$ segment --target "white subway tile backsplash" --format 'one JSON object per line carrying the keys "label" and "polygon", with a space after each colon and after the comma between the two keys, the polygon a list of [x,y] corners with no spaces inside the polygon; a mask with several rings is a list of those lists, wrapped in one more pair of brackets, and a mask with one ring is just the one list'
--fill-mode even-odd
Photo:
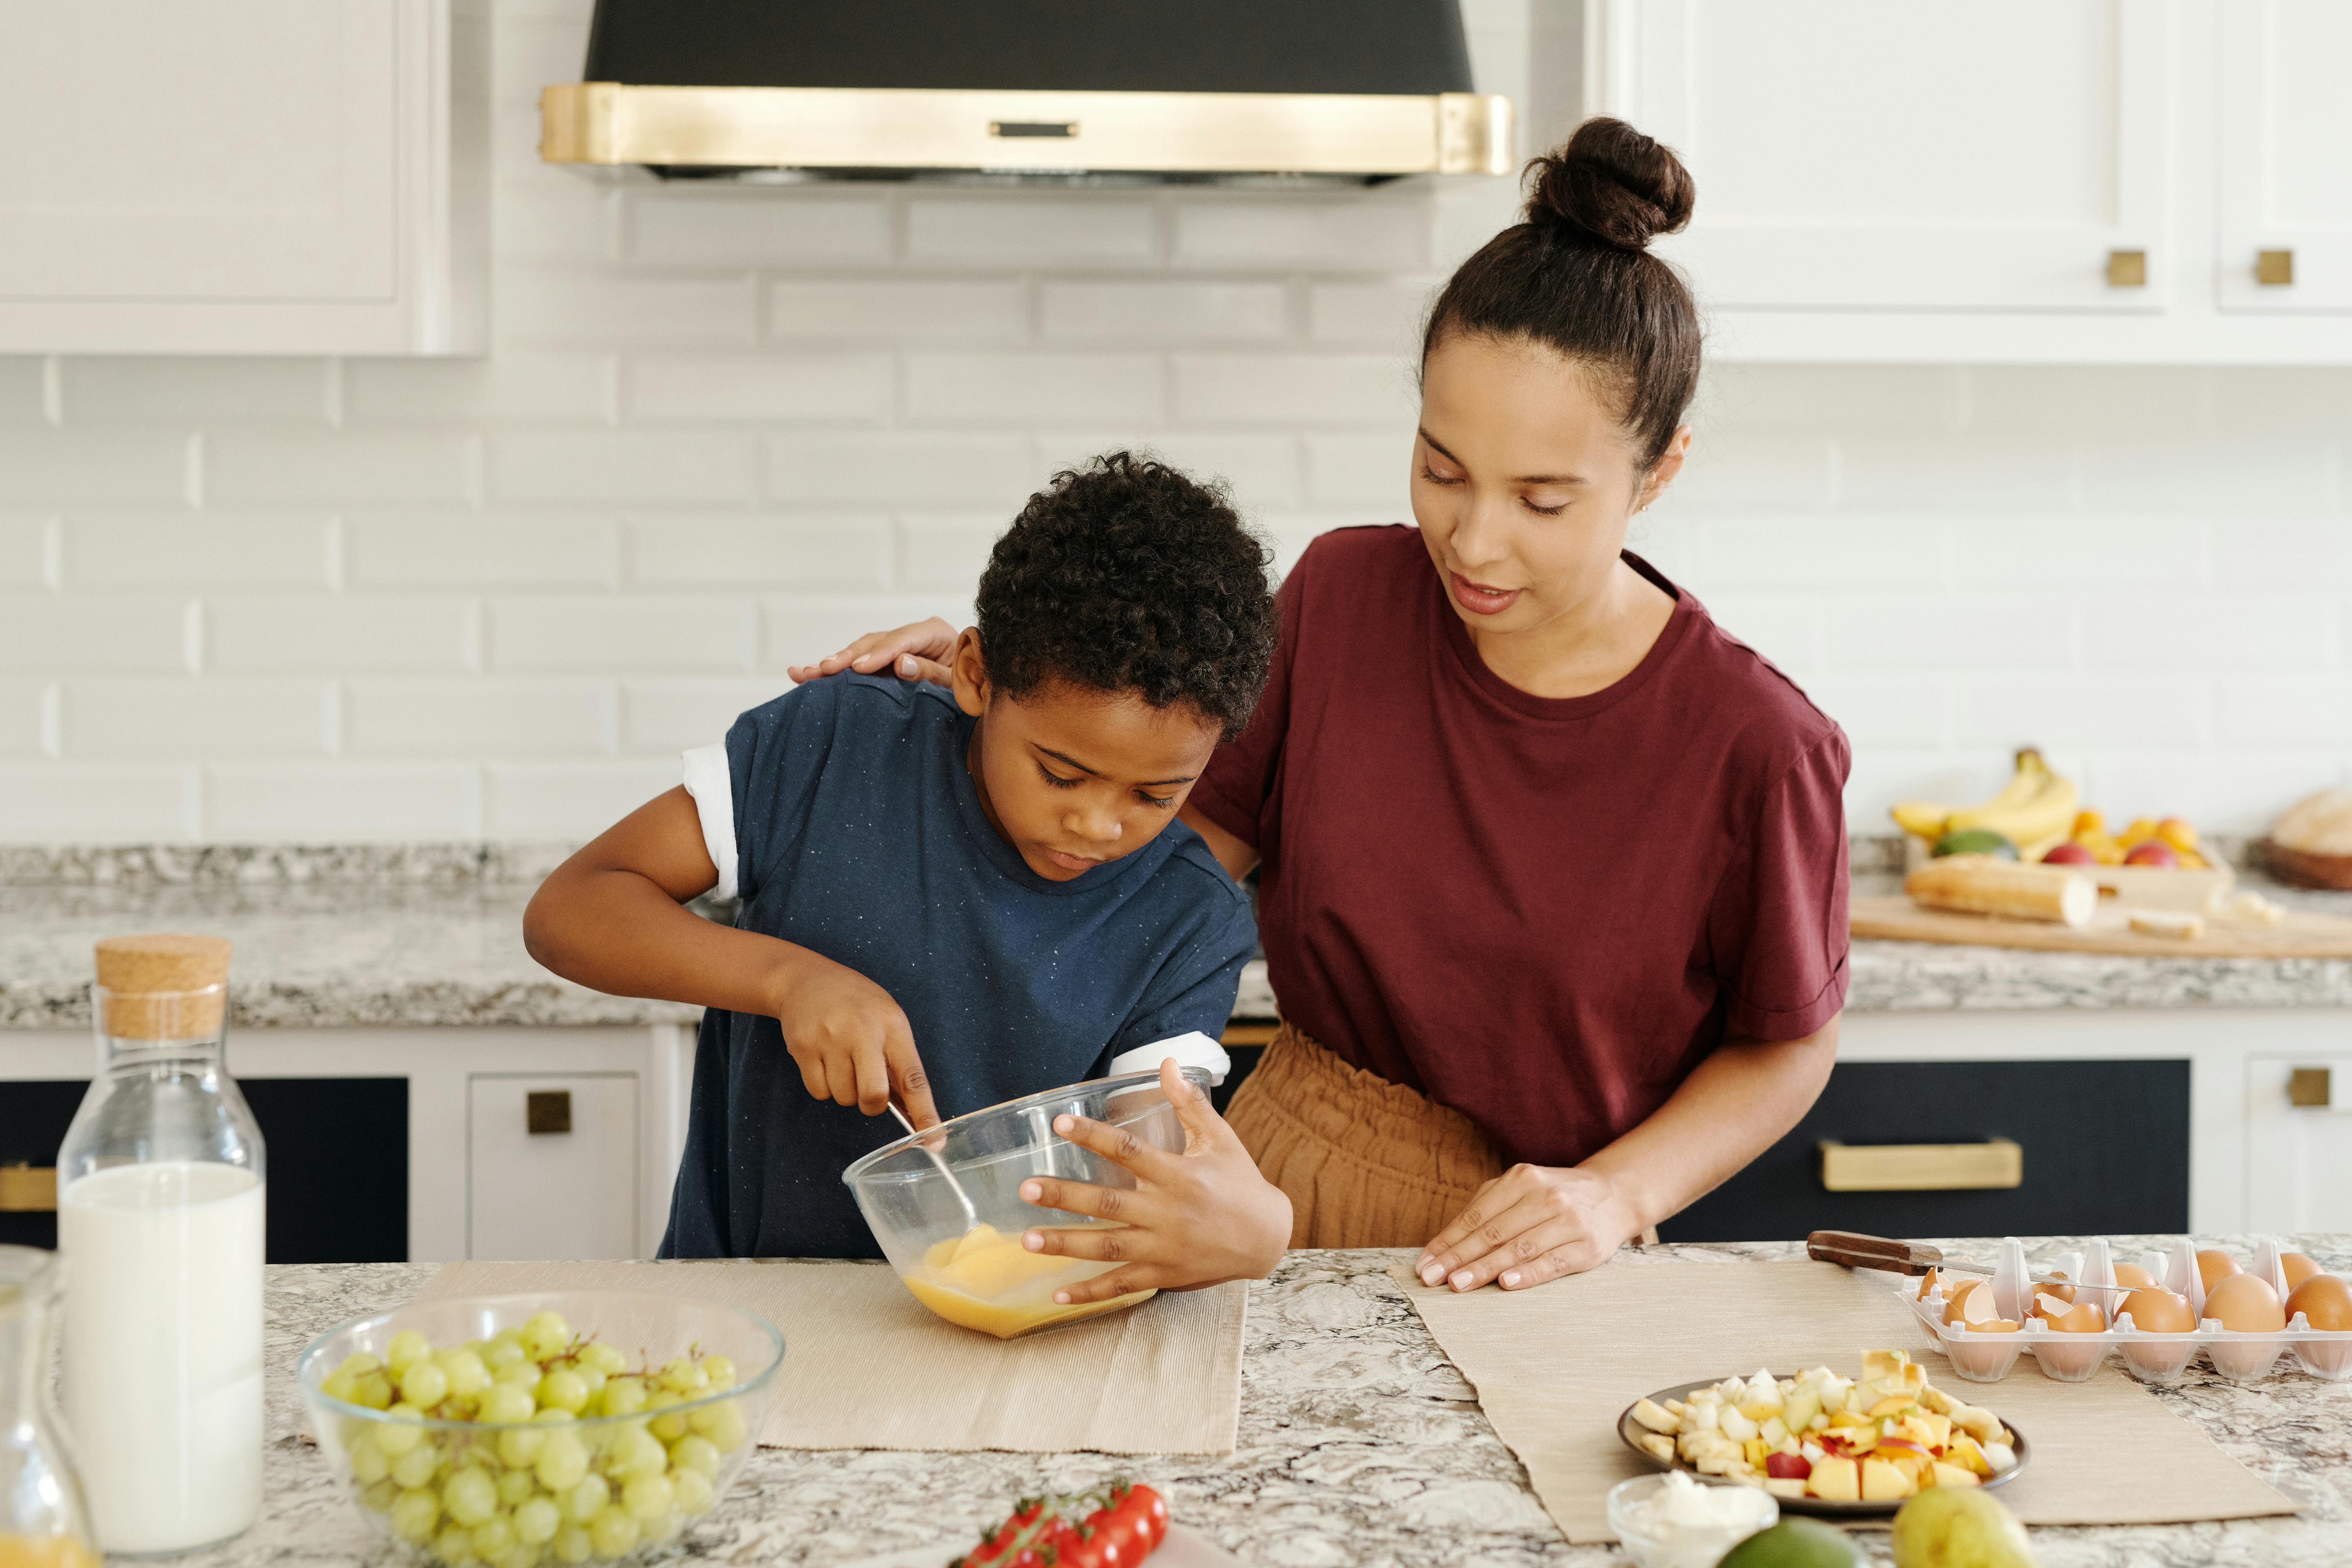
{"label": "white subway tile backsplash", "polygon": [[772,189],[719,190],[643,190],[631,192],[626,220],[628,255],[635,260],[663,265],[706,266],[772,266],[880,262],[890,257],[890,218],[886,198],[872,194],[781,192]]}
{"label": "white subway tile backsplash", "polygon": [[1839,441],[1838,497],[1839,504],[1858,509],[1976,511],[2062,510],[2080,504],[2080,450],[2063,441],[2029,437],[1993,442],[1974,435],[1926,439],[1874,434]]}
{"label": "white subway tile backsplash", "polygon": [[1833,492],[1833,448],[1829,441],[1800,436],[1780,438],[1719,431],[1696,435],[1683,468],[1652,508],[1655,510],[1725,512],[1745,517],[1769,513],[1824,510]]}
{"label": "white subway tile backsplash", "polygon": [[1133,282],[1076,280],[1045,283],[1040,291],[1043,336],[1049,342],[1119,341],[1210,342],[1257,342],[1279,340],[1288,333],[1288,290],[1279,282]]}
{"label": "white subway tile backsplash", "polygon": [[1409,434],[1317,433],[1304,437],[1308,494],[1318,504],[1390,506],[1401,521],[1410,516],[1412,453],[1417,444]]}
{"label": "white subway tile backsplash", "polygon": [[193,602],[185,595],[0,595],[0,670],[11,673],[166,672],[188,668],[188,626]]}
{"label": "white subway tile backsplash", "polygon": [[434,596],[356,595],[341,596],[231,595],[208,596],[205,605],[205,671],[228,673],[321,671],[332,673],[461,672],[476,668],[478,607],[473,600]]}
{"label": "white subway tile backsplash", "polygon": [[764,494],[789,504],[859,505],[906,503],[961,507],[1019,502],[1036,480],[1026,436],[1013,432],[980,434],[846,431],[836,434],[775,436],[767,439]]}
{"label": "white subway tile backsplash", "polygon": [[133,589],[195,585],[324,589],[331,586],[330,520],[315,513],[242,516],[189,512],[113,515],[76,511],[62,523],[62,579],[67,591]]}
{"label": "white subway tile backsplash", "polygon": [[1717,432],[1803,438],[1885,432],[1906,434],[1946,432],[1959,429],[1970,406],[1966,370],[1941,366],[1884,366],[1857,376],[1849,366],[1710,363],[1705,373],[1693,418],[1702,445]]}
{"label": "white subway tile backsplash", "polygon": [[2352,426],[2352,367],[2215,367],[2208,372],[2211,386],[2210,405],[2213,428],[2220,434],[2253,434],[2268,437],[2300,437],[2315,432],[2340,438]]}
{"label": "white subway tile backsplash", "polygon": [[588,598],[539,596],[495,599],[488,605],[487,667],[497,671],[589,670],[740,670],[752,668],[754,611],[749,597],[664,595]]}
{"label": "white subway tile backsplash", "polygon": [[965,514],[910,513],[898,522],[898,587],[914,592],[972,595],[996,541],[1012,521],[1010,512]]}
{"label": "white subway tile backsplash", "polygon": [[2197,437],[2210,431],[2213,423],[2212,372],[2203,367],[2134,366],[1974,366],[1958,373],[1969,382],[1969,429],[2006,439],[2063,437],[2101,445],[2161,444]]}
{"label": "white subway tile backsplash", "polygon": [[780,673],[749,678],[631,680],[622,683],[622,748],[629,752],[674,753],[719,742],[739,715],[793,689],[788,679]]}
{"label": "white subway tile backsplash", "polygon": [[493,763],[486,769],[483,834],[493,840],[520,841],[584,839],[594,837],[638,807],[680,784],[678,763]]}
{"label": "white subway tile backsplash", "polygon": [[2251,747],[2285,748],[2352,745],[2352,672],[2273,672],[2221,677],[2215,682],[2216,741],[2224,748]]}
{"label": "white subway tile backsplash", "polygon": [[2341,516],[2231,518],[2214,522],[2210,531],[2213,583],[2222,589],[2251,588],[2352,589],[2352,521]]}
{"label": "white subway tile backsplash", "polygon": [[753,586],[878,591],[890,587],[892,547],[888,515],[853,514],[722,516],[683,513],[635,516],[626,525],[627,577],[630,584],[666,587]]}
{"label": "white subway tile backsplash", "polygon": [[[1201,480],[1222,480],[1231,488],[1234,503],[1244,519],[1265,508],[1296,505],[1300,492],[1298,440],[1288,433],[1267,435],[1208,431],[1172,432],[1084,430],[1042,432],[1035,439],[1040,475],[1082,467],[1095,458],[1119,450],[1154,457]],[[999,533],[1010,520],[1010,511],[995,524]]]}
{"label": "white subway tile backsplash", "polygon": [[0,594],[47,587],[50,573],[51,539],[60,527],[55,518],[37,513],[0,513]]}
{"label": "white subway tile backsplash", "polygon": [[907,253],[910,260],[929,264],[992,266],[1024,263],[1059,269],[1154,262],[1160,255],[1159,219],[1151,204],[1091,193],[1065,195],[916,195],[908,202]]}
{"label": "white subway tile backsplash", "polygon": [[0,429],[0,504],[26,501],[182,503],[189,499],[194,439],[183,432],[144,427],[108,429]]}
{"label": "white subway tile backsplash", "polygon": [[21,759],[42,755],[47,747],[46,715],[53,683],[34,679],[0,675],[0,758]]}
{"label": "white subway tile backsplash", "polygon": [[199,837],[196,772],[192,766],[35,763],[0,766],[0,830],[11,843],[95,845],[119,845],[178,841]]}
{"label": "white subway tile backsplash", "polygon": [[2233,749],[2227,752],[2180,752],[2159,734],[2140,742],[2090,752],[2079,773],[2087,798],[2107,811],[2111,825],[2141,816],[2184,816],[2207,833],[2257,835],[2264,832],[2280,813],[2315,788],[2343,781],[2343,752],[2316,746]]}
{"label": "white subway tile backsplash", "polygon": [[926,351],[908,353],[906,362],[906,410],[917,421],[1026,425],[1079,420],[1155,422],[1161,416],[1164,373],[1158,357],[1142,353],[1013,353]]}
{"label": "white subway tile backsplash", "polygon": [[464,501],[471,498],[479,437],[470,433],[341,432],[308,437],[229,428],[205,437],[204,490],[207,504],[344,503],[369,504]]}
{"label": "white subway tile backsplash", "polygon": [[615,358],[605,353],[509,351],[487,358],[356,359],[344,362],[343,411],[348,423],[496,424],[516,422],[607,423],[614,412]]}
{"label": "white subway tile backsplash", "polygon": [[1312,427],[1337,424],[1381,425],[1409,428],[1417,403],[1409,363],[1387,354],[1181,353],[1174,358],[1176,417],[1191,424],[1262,424]]}
{"label": "white subway tile backsplash", "polygon": [[750,273],[651,277],[521,268],[498,273],[493,330],[502,349],[507,345],[583,347],[687,347],[750,345],[757,337],[757,300]]}
{"label": "white subway tile backsplash", "polygon": [[328,420],[332,362],[318,358],[72,356],[60,362],[61,407],[68,425],[113,421],[258,421],[321,426]]}
{"label": "white subway tile backsplash", "polygon": [[2294,512],[2334,508],[2340,504],[2340,458],[2333,444],[2322,442],[2285,448],[2266,435],[2199,440],[2149,441],[2088,447],[2082,458],[2085,502],[2092,510],[2205,513],[2231,510]]}
{"label": "white subway tile backsplash", "polygon": [[1841,601],[1826,626],[1825,664],[1841,669],[1955,670],[2064,669],[2082,664],[2083,611],[2079,598],[2063,594],[1945,593],[1892,592]]}
{"label": "white subway tile backsplash", "polygon": [[63,685],[62,753],[71,760],[165,760],[198,757],[320,756],[328,751],[329,687],[319,679],[184,676],[167,679],[96,678],[66,680]]}
{"label": "white subway tile backsplash", "polygon": [[354,757],[414,756],[444,759],[590,756],[609,754],[617,741],[617,692],[613,681],[603,679],[360,678],[344,684],[341,710],[342,753]]}
{"label": "white subway tile backsplash", "polygon": [[354,590],[497,587],[568,590],[615,586],[619,577],[619,521],[610,516],[506,510],[496,514],[380,512],[355,515],[343,520],[341,549],[345,586]]}
{"label": "white subway tile backsplash", "polygon": [[645,421],[725,423],[732,422],[876,423],[889,416],[894,397],[896,367],[887,353],[788,353],[640,354],[627,363],[625,407],[629,418]]}
{"label": "white subway tile backsplash", "polygon": [[1903,589],[1937,586],[1941,581],[1945,550],[1942,530],[1903,517],[1808,519],[1760,516],[1707,519],[1701,527],[1706,582],[1712,589],[1788,588]]}
{"label": "white subway tile backsplash", "polygon": [[747,437],[692,432],[626,432],[508,431],[488,437],[488,489],[491,501],[537,503],[737,503],[750,500],[753,486],[753,444]]}
{"label": "white subway tile backsplash", "polygon": [[1801,594],[1738,592],[1716,592],[1703,600],[1712,618],[1727,632],[1786,671],[1811,670],[1820,667],[1824,609],[1819,598]]}
{"label": "white subway tile backsplash", "polygon": [[1936,748],[1947,743],[1950,733],[1948,678],[1935,672],[1884,674],[1841,671],[1813,673],[1799,682],[1814,705],[1835,718],[1854,747],[1874,749]]}
{"label": "white subway tile backsplash", "polygon": [[203,773],[204,832],[207,838],[224,842],[336,844],[412,841],[446,842],[475,837],[482,834],[479,768],[470,763],[215,763]]}
{"label": "white subway tile backsplash", "polygon": [[781,598],[769,600],[761,609],[761,667],[780,673],[791,666],[807,664],[839,650],[862,634],[939,616],[956,627],[970,626],[973,620],[969,593],[907,595],[890,597]]}
{"label": "white subway tile backsplash", "polygon": [[536,107],[541,92],[548,85],[583,80],[588,29],[584,18],[574,16],[524,16],[501,14],[496,18],[491,85],[494,100],[503,104]]}
{"label": "white subway tile backsplash", "polygon": [[[529,171],[535,178],[509,180],[497,186],[494,208],[496,254],[503,260],[596,266],[616,259],[620,209],[618,191],[562,174],[554,174],[542,167]],[[501,280],[492,310],[504,302],[506,279]],[[536,141],[536,116],[532,116],[530,141]]]}
{"label": "white subway tile backsplash", "polygon": [[1179,203],[1175,214],[1175,259],[1180,266],[1237,268],[1299,268],[1353,272],[1411,272],[1430,266],[1431,210],[1427,196],[1416,192],[1403,195],[1377,194],[1328,202],[1286,194],[1260,199],[1212,199]]}
{"label": "white subway tile backsplash", "polygon": [[2087,663],[2094,668],[2121,670],[2271,669],[2292,672],[2341,666],[2336,605],[2329,596],[2317,594],[2266,594],[2213,595],[2093,593],[2087,602]]}
{"label": "white subway tile backsplash", "polygon": [[766,331],[770,339],[787,342],[851,340],[898,342],[1016,342],[1026,338],[1029,329],[1028,289],[1023,282],[1010,279],[950,280],[821,279],[776,280],[768,286]]}
{"label": "white subway tile backsplash", "polygon": [[1426,282],[1355,281],[1317,282],[1307,289],[1307,334],[1318,342],[1373,346],[1402,356],[1417,356],[1423,317],[1433,303],[1443,280]]}
{"label": "white subway tile backsplash", "polygon": [[1971,519],[1953,527],[1949,573],[1954,584],[1963,589],[2010,588],[2026,581],[2055,588],[2194,588],[2207,582],[2208,538],[2204,523],[2180,520],[2037,516],[2031,512]]}
{"label": "white subway tile backsplash", "polygon": [[1963,747],[2009,748],[2022,744],[2089,748],[2157,745],[2174,750],[2195,750],[2207,743],[2212,729],[2210,684],[2200,679],[2158,679],[2141,675],[2067,672],[2035,676],[1960,675],[1954,740]]}

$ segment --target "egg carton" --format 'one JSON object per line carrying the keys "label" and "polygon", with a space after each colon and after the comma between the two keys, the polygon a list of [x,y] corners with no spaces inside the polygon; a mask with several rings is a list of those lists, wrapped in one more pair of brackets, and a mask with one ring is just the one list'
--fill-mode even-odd
{"label": "egg carton", "polygon": [[[1999,1316],[2022,1325],[2014,1332],[1986,1332],[1943,1321],[1948,1300],[1940,1281],[1922,1300],[1906,1289],[1906,1299],[1961,1379],[1993,1383],[2008,1375],[2021,1356],[2031,1352],[2045,1377],[2075,1383],[2091,1378],[2110,1354],[2119,1354],[2126,1372],[2144,1382],[2167,1384],[2181,1378],[2201,1350],[2217,1374],[2238,1383],[2267,1376],[2284,1353],[2303,1373],[2331,1381],[2352,1379],[2352,1331],[2316,1331],[2300,1311],[2278,1332],[2240,1332],[2203,1316],[2205,1293],[2192,1240],[2178,1237],[2169,1252],[2144,1251],[2138,1264],[2168,1289],[2187,1298],[2199,1321],[2195,1331],[2177,1333],[2140,1332],[2126,1312],[2107,1331],[2093,1333],[2057,1331],[2026,1312],[2032,1289],[2022,1242],[2011,1237],[2001,1244],[1990,1286]],[[2063,1272],[2082,1286],[2113,1286],[2116,1283],[2109,1245],[2104,1237],[2094,1239],[2088,1251],[2061,1254],[2044,1272]],[[2249,1272],[2265,1280],[2284,1301],[2287,1293],[2278,1242],[2264,1240]],[[2120,1302],[2120,1293],[2102,1289],[2088,1293],[2093,1300]]]}

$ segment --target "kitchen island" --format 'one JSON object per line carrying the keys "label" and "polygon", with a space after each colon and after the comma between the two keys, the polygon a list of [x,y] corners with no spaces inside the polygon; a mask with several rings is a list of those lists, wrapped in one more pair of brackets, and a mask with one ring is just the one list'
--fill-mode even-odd
{"label": "kitchen island", "polygon": [[[1223,1458],[759,1450],[731,1492],[669,1552],[667,1560],[820,1567],[938,1541],[942,1564],[1022,1494],[1089,1487],[1119,1473],[1167,1492],[1177,1518],[1255,1568],[1452,1568],[1467,1563],[1594,1565],[1624,1561],[1612,1547],[1565,1545],[1459,1375],[1385,1270],[1409,1253],[1297,1251],[1251,1292],[1237,1451]],[[2352,1384],[2294,1375],[2231,1385],[2200,1368],[2158,1395],[2303,1508],[2302,1515],[2223,1523],[2035,1530],[2042,1568],[2336,1568],[2352,1559]],[[313,1336],[343,1319],[399,1305],[432,1276],[432,1265],[274,1267],[268,1273],[268,1490],[261,1522],[236,1542],[178,1560],[186,1568],[304,1568],[371,1560],[373,1538],[302,1432],[291,1368]],[[1801,1256],[1792,1243],[1632,1249],[1611,1267],[1639,1268],[1657,1257],[1719,1260],[1725,1267]],[[2332,1270],[2352,1272],[2352,1235],[2302,1237],[2304,1247]],[[2126,1256],[2163,1238],[2114,1237]],[[2218,1243],[2251,1256],[2255,1238],[2234,1236]],[[2079,1245],[2051,1237],[2028,1244],[2037,1253]],[[1885,1536],[1860,1537],[1883,1561]],[[1990,1241],[1946,1243],[1981,1255]],[[875,1369],[878,1397],[889,1373]]]}

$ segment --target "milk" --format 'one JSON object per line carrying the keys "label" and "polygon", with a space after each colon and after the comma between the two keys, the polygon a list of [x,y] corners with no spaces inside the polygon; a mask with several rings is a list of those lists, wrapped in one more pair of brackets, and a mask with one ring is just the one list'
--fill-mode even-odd
{"label": "milk", "polygon": [[72,1181],[58,1196],[58,1237],[66,1266],[62,1380],[63,1401],[102,1547],[110,1553],[167,1553],[222,1541],[247,1528],[259,1508],[263,1452],[262,1332],[265,1186],[250,1171],[223,1163],[181,1161],[114,1166]]}

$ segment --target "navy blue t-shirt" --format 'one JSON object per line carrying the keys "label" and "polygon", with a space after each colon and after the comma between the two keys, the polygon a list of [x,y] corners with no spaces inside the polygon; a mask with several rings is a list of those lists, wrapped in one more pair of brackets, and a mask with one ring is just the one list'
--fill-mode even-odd
{"label": "navy blue t-shirt", "polygon": [[[846,673],[811,682],[740,716],[725,738],[738,848],[739,927],[788,940],[853,969],[882,986],[905,1012],[942,1117],[1100,1076],[1113,1055],[1190,1031],[1221,1034],[1256,934],[1248,901],[1191,828],[1172,821],[1144,848],[1063,882],[1038,877],[989,824],[965,762],[974,722],[940,687]],[[688,1139],[661,1257],[878,1257],[879,1250],[840,1174],[856,1158],[901,1135],[897,1120],[811,1098],[774,1018],[709,1009],[698,1033]]]}

